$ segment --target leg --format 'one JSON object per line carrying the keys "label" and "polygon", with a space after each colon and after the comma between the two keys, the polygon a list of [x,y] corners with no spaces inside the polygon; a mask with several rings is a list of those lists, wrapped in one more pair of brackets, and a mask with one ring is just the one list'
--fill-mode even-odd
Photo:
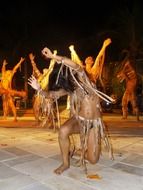
{"label": "leg", "polygon": [[97,125],[95,128],[94,126],[91,130],[90,128],[87,144],[87,152],[86,156],[88,161],[93,164],[97,163],[99,159],[101,151],[101,140],[100,129]]}
{"label": "leg", "polygon": [[59,142],[62,158],[63,163],[54,171],[56,174],[60,174],[70,167],[70,162],[69,158],[70,160],[69,154],[70,144],[69,137],[72,133],[73,134],[79,133],[80,129],[79,131],[79,126],[77,120],[75,118],[71,118],[67,121],[66,121],[64,125],[63,124],[59,130]]}
{"label": "leg", "polygon": [[136,98],[135,94],[132,94],[131,99],[131,103],[133,110],[133,112],[136,116],[137,117],[137,121],[139,121],[139,110],[137,104]]}
{"label": "leg", "polygon": [[14,118],[14,121],[17,121],[17,117],[16,108],[13,101],[12,97],[9,95],[8,100],[9,107],[11,108]]}
{"label": "leg", "polygon": [[123,115],[123,119],[127,119],[128,113],[127,109],[128,111],[128,94],[126,93],[124,93],[122,100],[122,109]]}
{"label": "leg", "polygon": [[3,95],[2,97],[3,105],[3,115],[4,119],[6,119],[8,115],[8,99],[7,95]]}
{"label": "leg", "polygon": [[41,101],[40,96],[36,95],[38,96],[34,97],[33,110],[36,121],[36,122],[39,126],[40,120],[39,118],[41,113],[40,114],[41,106]]}

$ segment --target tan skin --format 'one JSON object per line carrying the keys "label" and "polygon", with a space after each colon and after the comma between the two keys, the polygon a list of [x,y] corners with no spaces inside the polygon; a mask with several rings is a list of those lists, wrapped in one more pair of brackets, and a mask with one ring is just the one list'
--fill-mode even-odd
{"label": "tan skin", "polygon": [[[35,61],[35,57],[31,52],[29,55],[29,58],[31,62],[33,69],[33,76],[37,79],[40,84],[41,88],[44,90],[48,90],[49,78],[54,68],[55,62],[56,61],[52,60],[51,59],[49,67],[43,69],[43,73],[41,73],[39,69],[38,70],[37,65]],[[38,122],[38,126],[40,121],[39,118],[40,112],[42,104],[41,100],[41,96],[36,96],[33,104],[33,108],[36,120]],[[45,124],[44,123],[44,121],[48,120],[49,116],[47,116],[43,121],[41,125]],[[58,51],[54,50],[54,54],[58,53],[56,52]],[[45,108],[46,110],[49,108]]]}
{"label": "tan skin", "polygon": [[[69,155],[70,147],[70,143],[69,136],[73,134],[80,134],[80,128],[83,126],[80,126],[77,120],[74,116],[69,119],[60,127],[59,132],[59,143],[63,161],[61,165],[56,169],[53,171],[57,174],[60,174],[70,167],[70,159]],[[98,96],[97,99],[93,97],[85,96],[84,100],[82,101],[81,108],[79,115],[85,118],[90,119],[95,119],[100,116],[101,112],[100,114],[99,108],[98,110],[95,105],[96,105],[98,101]],[[97,162],[99,158],[97,156],[93,150],[94,150],[95,146],[94,141],[95,143],[94,137],[95,139],[94,134],[92,131],[94,129],[91,129],[89,135],[86,158],[91,163],[93,164]],[[48,93],[48,97],[59,96],[59,97],[66,94],[66,91],[65,93],[63,89],[62,91],[55,92],[49,91]],[[32,77],[29,81],[29,83],[34,89],[34,83],[36,79],[35,80],[33,76],[33,80]],[[70,97],[72,98],[72,96],[70,93]]]}
{"label": "tan skin", "polygon": [[10,94],[12,96],[19,96],[26,97],[26,95],[27,95],[25,91],[16,91],[18,90],[7,89],[3,88],[2,84],[0,82],[0,95],[6,95]]}
{"label": "tan skin", "polygon": [[[70,135],[75,134],[81,134],[81,129],[82,127],[78,121],[75,117],[76,116],[75,111],[73,107],[71,107],[72,115],[72,117],[70,118],[60,127],[59,132],[59,142],[62,158],[62,164],[56,169],[53,171],[57,174],[60,174],[66,170],[70,167],[70,158],[69,154],[70,148],[70,138],[69,140]],[[80,88],[76,88],[74,93],[76,92],[78,100],[77,100],[80,105],[80,109],[78,113],[78,117],[79,116],[86,119],[96,120],[97,118],[101,118],[100,102],[99,97],[89,90],[89,94],[83,95],[83,93],[81,89]],[[42,49],[42,53],[45,57],[46,58],[54,59],[59,64],[64,61],[64,65],[76,71],[80,79],[81,78],[85,78],[86,84],[87,85],[89,85],[89,80],[82,67],[71,60],[71,59],[57,55],[53,54],[50,49],[46,48]],[[90,128],[87,144],[87,149],[85,157],[90,163],[95,164],[99,159],[99,154],[95,154],[98,152],[94,150],[97,142],[95,139],[95,133],[93,132],[94,128]],[[37,90],[39,89],[35,87],[34,81],[35,82],[36,82],[34,78],[32,80],[32,77],[29,81],[30,85]],[[72,101],[73,93],[71,93],[70,96],[71,101]]]}
{"label": "tan skin", "polygon": [[79,57],[74,49],[74,47],[72,44],[69,48],[71,52],[71,59],[85,69],[86,72],[91,81],[96,84],[97,79],[99,79],[100,82],[102,86],[104,91],[105,91],[104,83],[103,82],[101,76],[103,68],[103,67],[105,60],[105,53],[106,49],[112,42],[110,38],[106,38],[108,39],[105,39],[101,48],[101,49],[98,54],[95,60],[94,59],[92,56],[88,56],[85,60],[84,63],[85,61],[85,67],[82,62],[79,58]]}
{"label": "tan skin", "polygon": [[[126,83],[126,89],[123,95],[122,100],[122,105],[123,119],[127,119],[128,113],[128,103],[130,102],[132,106],[133,110],[133,111],[136,115],[137,117],[137,121],[139,121],[139,112],[136,100],[137,97],[136,96],[137,79],[137,75],[133,67],[131,66],[130,61],[131,60],[127,60],[124,66],[123,70],[118,73],[117,77],[121,83],[124,79]],[[131,72],[132,73],[132,77],[130,77],[128,76],[128,72]]]}
{"label": "tan skin", "polygon": [[96,81],[99,77],[100,82],[102,83],[101,79],[101,75],[102,71],[105,58],[105,53],[106,49],[111,43],[112,42],[110,38],[107,38],[103,43],[103,44],[100,51],[97,56],[94,62],[93,56],[92,58],[91,56],[90,56],[85,59],[85,69],[91,81],[94,81],[92,82],[96,83]]}
{"label": "tan skin", "polygon": [[[69,153],[70,145],[69,137],[71,134],[80,133],[80,129],[81,127],[77,120],[74,116],[74,112],[72,117],[65,122],[60,128],[59,133],[59,143],[61,151],[63,163],[54,171],[56,174],[60,174],[70,167]],[[99,98],[94,94],[92,95],[85,95],[82,99],[82,100],[79,98],[80,104],[80,110],[78,114],[80,116],[86,119],[90,119],[94,120],[100,117],[101,117],[100,106]],[[78,65],[70,59],[62,56],[54,55],[52,53],[48,48],[44,48],[42,52],[45,57],[48,58],[55,59],[55,60],[60,63],[63,59],[65,65],[75,70],[78,70],[77,74],[78,72],[79,77],[82,77],[84,70]],[[92,128],[89,133],[89,136],[87,144],[87,151],[86,158],[89,162],[93,164],[97,162],[99,158],[97,156],[94,151],[95,147],[95,142],[94,138],[95,138],[93,131],[92,133]],[[77,90],[77,97],[81,97],[78,94],[79,93],[81,93],[77,87]],[[71,97],[72,99],[72,95],[71,93]]]}
{"label": "tan skin", "polygon": [[37,64],[35,62],[35,55],[32,54],[34,53],[30,53],[29,56],[29,58],[31,62],[31,64],[33,68],[33,74],[37,79],[41,77],[42,77],[42,73],[40,71],[37,67]]}
{"label": "tan skin", "polygon": [[[6,70],[6,65],[8,64],[5,59],[3,62],[2,71],[2,75],[1,84],[4,89],[9,90],[7,89],[12,89],[12,80],[14,75],[17,71],[17,70],[20,66],[22,62],[24,62],[25,59],[21,57],[20,61],[16,64],[12,70]],[[10,93],[8,94],[6,94],[2,96],[3,102],[3,109],[4,113],[4,117],[5,119],[8,114],[9,110],[9,109],[10,107],[12,111],[14,116],[14,121],[17,121],[17,117],[16,110],[13,100],[13,99]]]}
{"label": "tan skin", "polygon": [[6,65],[8,64],[5,59],[3,62],[2,71],[2,81],[1,79],[2,83],[1,81],[3,87],[6,89],[11,88],[11,85],[14,74],[18,71],[17,70],[20,66],[22,62],[24,62],[25,59],[21,57],[20,61],[16,64],[12,70],[6,70]]}

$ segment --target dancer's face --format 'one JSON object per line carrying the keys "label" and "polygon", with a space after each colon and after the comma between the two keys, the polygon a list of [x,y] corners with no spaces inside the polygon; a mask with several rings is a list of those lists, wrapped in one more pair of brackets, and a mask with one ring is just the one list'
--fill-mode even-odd
{"label": "dancer's face", "polygon": [[87,65],[91,65],[92,66],[94,62],[93,57],[90,56],[86,58],[85,61],[86,66]]}

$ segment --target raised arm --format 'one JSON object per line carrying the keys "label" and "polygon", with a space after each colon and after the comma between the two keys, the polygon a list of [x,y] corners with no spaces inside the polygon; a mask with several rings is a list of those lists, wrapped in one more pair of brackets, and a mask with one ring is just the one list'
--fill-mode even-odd
{"label": "raised arm", "polygon": [[16,73],[17,70],[20,66],[22,62],[24,62],[25,59],[22,57],[21,57],[19,62],[15,65],[12,71],[13,76],[15,72]]}
{"label": "raised arm", "polygon": [[103,65],[105,57],[105,53],[106,47],[110,45],[111,43],[111,39],[109,38],[107,38],[103,43],[102,47],[98,54],[96,58],[93,66],[92,67],[92,71],[94,71],[99,70],[102,66],[103,68]]}
{"label": "raised arm", "polygon": [[82,67],[83,67],[83,63],[82,62],[77,54],[77,53],[74,48],[74,45],[70,45],[69,48],[69,49],[71,53],[71,57],[72,61],[73,61],[78,64]]}
{"label": "raised arm", "polygon": [[57,63],[66,65],[68,67],[73,69],[77,71],[82,71],[83,70],[81,66],[80,68],[80,65],[77,64],[70,59],[69,58],[57,55],[54,55],[51,51],[50,49],[46,48],[45,47],[42,51],[42,53],[45,57],[45,58],[49,59],[47,58],[54,59]]}
{"label": "raised arm", "polygon": [[40,71],[37,66],[36,62],[35,61],[35,57],[32,52],[31,54],[30,52],[29,57],[29,58],[31,62],[31,64],[33,68],[33,75],[37,78],[38,78],[42,75]]}
{"label": "raised arm", "polygon": [[[86,63],[86,70],[88,74],[89,74],[92,81],[96,82],[98,78],[100,82],[104,89],[104,84],[102,80],[102,73],[105,57],[105,51],[107,46],[111,43],[111,39],[109,38],[105,40],[100,51],[97,56],[94,63],[93,62],[93,66],[89,65],[89,67]],[[92,62],[91,60],[90,62]]]}
{"label": "raised arm", "polygon": [[6,65],[8,64],[6,60],[4,59],[2,67],[2,75],[6,70]]}
{"label": "raised arm", "polygon": [[[49,68],[48,67],[50,74],[52,72],[56,61],[54,60],[56,59],[51,59],[50,63]],[[57,50],[54,50],[53,55],[57,55]]]}
{"label": "raised arm", "polygon": [[[38,82],[39,82],[42,89],[45,90],[43,89],[48,89],[49,83],[49,79],[50,75],[52,72],[56,61],[53,59],[51,59],[50,64],[48,69],[44,69],[43,72],[43,74],[40,78],[39,76]],[[53,54],[56,55],[57,53],[57,52],[55,49]]]}

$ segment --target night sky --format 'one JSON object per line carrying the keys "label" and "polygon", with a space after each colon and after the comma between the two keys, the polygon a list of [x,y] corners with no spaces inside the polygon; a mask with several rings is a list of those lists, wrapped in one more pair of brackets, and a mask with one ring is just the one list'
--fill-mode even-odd
{"label": "night sky", "polygon": [[[41,65],[45,63],[41,55],[41,50],[46,46],[53,50],[53,49],[57,49],[59,54],[63,55],[70,56],[68,48],[69,45],[74,44],[78,54],[84,59],[87,55],[92,55],[96,56],[105,38],[110,36],[112,39],[112,45],[109,49],[109,58],[114,60],[118,58],[118,54],[122,48],[126,48],[130,41],[130,40],[127,41],[131,33],[130,28],[126,29],[125,26],[128,26],[129,21],[125,19],[135,17],[135,25],[137,40],[142,44],[143,24],[142,20],[143,16],[143,4],[141,0],[135,1],[130,0],[100,1],[80,1],[82,2],[74,1],[48,1],[44,0],[36,1],[24,0],[22,1],[8,1],[1,2],[0,11],[0,21],[1,25],[0,36],[0,50],[1,54],[0,61],[6,58],[13,64],[18,60],[20,56],[26,57],[31,51],[40,59],[37,61],[42,61]],[[125,32],[128,34],[126,39]]]}

